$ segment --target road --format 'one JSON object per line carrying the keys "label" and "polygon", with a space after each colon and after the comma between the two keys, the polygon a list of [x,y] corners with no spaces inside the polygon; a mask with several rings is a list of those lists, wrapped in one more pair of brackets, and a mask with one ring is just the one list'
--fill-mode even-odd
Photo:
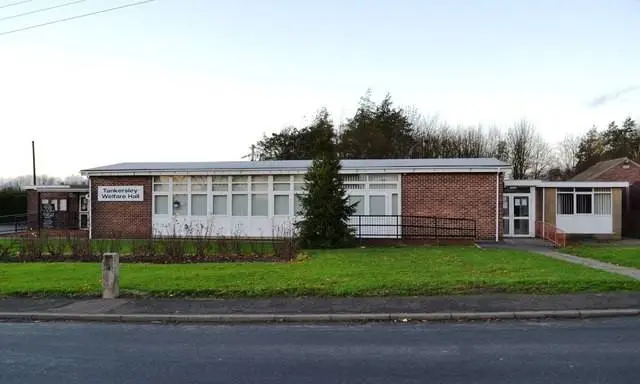
{"label": "road", "polygon": [[476,383],[637,383],[640,376],[640,318],[627,318],[591,321],[515,322],[447,324],[293,325],[272,325],[196,326],[53,323],[0,323],[0,384],[143,383]]}

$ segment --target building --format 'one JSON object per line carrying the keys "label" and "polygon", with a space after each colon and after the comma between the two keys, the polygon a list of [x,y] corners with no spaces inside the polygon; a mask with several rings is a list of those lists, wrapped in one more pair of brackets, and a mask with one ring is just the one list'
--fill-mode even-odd
{"label": "building", "polygon": [[529,180],[505,180],[503,200],[504,237],[546,237],[544,231],[552,231],[559,230],[571,237],[587,237],[619,238],[622,234],[622,198],[629,185],[629,182],[593,181],[551,181]]}
{"label": "building", "polygon": [[629,183],[629,187],[623,191],[622,199],[623,233],[626,236],[633,236],[640,237],[640,165],[626,157],[622,157],[597,163],[583,172],[573,177],[571,181],[621,181]]}
{"label": "building", "polygon": [[[299,217],[299,196],[303,193],[304,175],[312,162],[293,160],[287,161],[177,163],[124,163],[82,170],[82,175],[88,176],[90,188],[90,237],[107,238],[115,235],[132,238],[142,238],[158,235],[201,235],[203,231],[212,236],[270,237],[291,226]],[[406,238],[419,235],[438,237],[464,237],[499,240],[502,236],[502,189],[504,173],[510,165],[494,159],[386,159],[382,160],[342,160],[342,171],[350,201],[356,205],[356,215],[351,219],[359,237],[385,237]]]}
{"label": "building", "polygon": [[36,230],[89,230],[89,187],[86,185],[38,185],[24,187],[27,191],[27,227]]}

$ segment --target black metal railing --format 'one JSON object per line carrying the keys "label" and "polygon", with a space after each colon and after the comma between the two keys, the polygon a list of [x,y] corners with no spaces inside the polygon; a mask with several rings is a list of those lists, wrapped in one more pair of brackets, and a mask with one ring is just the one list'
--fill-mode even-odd
{"label": "black metal railing", "polygon": [[27,214],[14,214],[12,215],[4,215],[0,216],[0,234],[8,234],[21,232],[27,229]]}
{"label": "black metal railing", "polygon": [[355,231],[356,237],[361,238],[409,239],[476,239],[476,221],[472,219],[398,215],[355,215],[350,218],[350,225]]}

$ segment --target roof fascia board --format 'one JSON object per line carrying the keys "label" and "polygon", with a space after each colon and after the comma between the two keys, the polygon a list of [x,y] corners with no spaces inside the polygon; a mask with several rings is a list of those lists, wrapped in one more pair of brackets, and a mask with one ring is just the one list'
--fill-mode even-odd
{"label": "roof fascia board", "polygon": [[[191,170],[138,170],[116,171],[97,171],[87,170],[80,172],[84,176],[153,176],[176,175],[250,175],[293,174],[303,174],[307,172],[307,168],[292,168],[288,169],[247,169]],[[348,168],[343,168],[341,173],[345,174],[390,173],[396,174],[407,173],[490,173],[503,172],[509,168],[503,167],[492,167],[456,168],[440,167],[442,168],[368,168],[364,169]]]}

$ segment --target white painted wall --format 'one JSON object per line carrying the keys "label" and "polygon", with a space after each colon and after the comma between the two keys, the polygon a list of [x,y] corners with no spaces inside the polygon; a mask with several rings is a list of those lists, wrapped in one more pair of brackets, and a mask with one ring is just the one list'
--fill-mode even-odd
{"label": "white painted wall", "polygon": [[611,215],[556,215],[556,227],[568,234],[613,234],[613,220]]}

